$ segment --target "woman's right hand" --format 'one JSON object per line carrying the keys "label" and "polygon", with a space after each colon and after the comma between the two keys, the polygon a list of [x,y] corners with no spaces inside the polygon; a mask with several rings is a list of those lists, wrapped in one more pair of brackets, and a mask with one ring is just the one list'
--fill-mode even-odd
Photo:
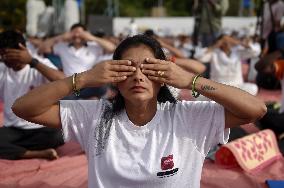
{"label": "woman's right hand", "polygon": [[120,82],[126,80],[128,76],[130,76],[136,71],[136,67],[132,65],[131,61],[127,60],[108,60],[110,61],[106,61],[99,63],[89,70],[78,74],[78,89],[84,88],[87,87],[99,87],[106,84]]}

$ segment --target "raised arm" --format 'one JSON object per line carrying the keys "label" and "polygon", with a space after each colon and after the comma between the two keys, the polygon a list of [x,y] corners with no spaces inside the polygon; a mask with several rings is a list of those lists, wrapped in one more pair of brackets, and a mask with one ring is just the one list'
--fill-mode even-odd
{"label": "raised arm", "polygon": [[70,32],[66,32],[64,33],[51,38],[49,38],[42,42],[40,46],[38,48],[38,53],[43,54],[48,53],[52,53],[53,49],[53,47],[56,43],[61,42],[63,42],[70,41],[72,37],[72,33]]}
{"label": "raised arm", "polygon": [[23,64],[31,65],[36,69],[45,77],[50,81],[53,81],[65,78],[65,77],[64,73],[60,71],[50,67],[42,63],[36,59],[33,59],[26,47],[21,44],[19,44],[20,49],[7,49],[4,54],[4,56],[5,60],[17,62],[19,62]]}
{"label": "raised arm", "polygon": [[97,87],[109,83],[119,82],[124,80],[135,71],[135,67],[131,66],[131,62],[126,60],[122,60],[118,61],[108,61],[97,64],[95,67],[85,72],[78,74],[74,80],[76,82],[73,82],[73,77],[68,77],[64,79],[49,83],[45,85],[40,86],[32,90],[25,95],[16,100],[12,107],[13,112],[18,116],[28,121],[44,125],[49,127],[53,127],[60,128],[61,126],[60,114],[59,105],[59,100],[68,95],[73,91],[74,85],[76,89],[88,87]]}
{"label": "raised arm", "polygon": [[113,43],[105,39],[97,37],[93,35],[87,31],[85,31],[81,33],[81,37],[86,41],[94,41],[98,43],[107,53],[111,53],[114,52],[114,51],[116,47]]}
{"label": "raised arm", "polygon": [[[225,127],[228,128],[251,122],[261,118],[266,112],[266,107],[264,103],[260,100],[252,95],[238,88],[222,84],[200,77],[196,81],[195,86],[195,90],[201,94],[215,101],[221,105],[225,108]],[[143,73],[148,75],[148,78],[154,81],[161,83],[165,83],[181,89],[192,89],[193,79],[195,75],[186,71],[178,66],[170,62],[166,61],[157,60],[157,59],[148,58],[147,63],[142,65]],[[162,76],[158,74],[158,70],[163,72]]]}
{"label": "raised arm", "polygon": [[182,51],[175,47],[171,45],[166,42],[161,38],[157,38],[157,39],[160,43],[162,47],[167,48],[165,49],[169,50],[172,55],[177,57],[180,58],[185,58],[185,57],[182,52]]}
{"label": "raised arm", "polygon": [[179,66],[188,71],[195,74],[202,74],[206,69],[205,65],[201,63],[198,61],[192,59],[182,58],[173,58],[175,63]]}

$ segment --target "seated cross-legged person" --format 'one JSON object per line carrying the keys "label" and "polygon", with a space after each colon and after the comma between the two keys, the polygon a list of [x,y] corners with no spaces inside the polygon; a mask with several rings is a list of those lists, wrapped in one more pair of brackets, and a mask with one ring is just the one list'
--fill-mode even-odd
{"label": "seated cross-legged person", "polygon": [[40,62],[32,57],[25,46],[25,40],[20,32],[13,31],[5,31],[0,34],[0,82],[0,99],[4,104],[4,126],[0,128],[0,158],[7,159],[39,158],[54,159],[58,158],[55,148],[63,144],[63,141],[61,131],[58,129],[44,127],[40,125],[29,122],[17,117],[12,111],[11,107],[15,100],[34,88],[49,81],[59,80],[65,77],[63,73],[57,70],[55,66],[49,61]]}

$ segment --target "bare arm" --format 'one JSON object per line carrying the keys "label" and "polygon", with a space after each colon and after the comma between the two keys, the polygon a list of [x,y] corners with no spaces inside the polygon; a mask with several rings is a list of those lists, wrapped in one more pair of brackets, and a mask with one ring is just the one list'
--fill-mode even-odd
{"label": "bare arm", "polygon": [[[44,125],[50,127],[55,127],[60,128],[61,126],[60,114],[59,105],[59,100],[68,95],[72,92],[73,85],[72,84],[72,76],[64,79],[49,83],[38,87],[29,92],[25,95],[21,97],[16,100],[12,107],[13,112],[18,116],[28,121]],[[135,70],[135,67],[131,66],[131,62],[126,60],[122,60],[118,61],[108,61],[98,64],[93,68],[85,72],[78,74],[76,81],[76,88],[80,89],[87,87],[95,87],[105,85],[103,84],[118,82],[125,80],[127,76],[132,75]]]}
{"label": "bare arm", "polygon": [[206,69],[205,65],[197,61],[192,59],[180,58],[176,58],[175,61],[176,64],[188,71],[195,74],[202,74],[205,70]]}
{"label": "bare arm", "polygon": [[64,73],[63,72],[47,66],[47,65],[44,64],[40,62],[34,67],[36,69],[45,77],[50,81],[54,81],[58,80],[63,79],[66,77]]}
{"label": "bare arm", "polygon": [[71,32],[66,32],[62,34],[51,38],[47,39],[43,42],[41,44],[38,48],[38,53],[41,54],[48,53],[52,53],[53,50],[52,49],[55,44],[59,42],[63,42],[68,41],[72,38],[72,36]]}
{"label": "bare arm", "polygon": [[[19,62],[23,64],[27,64],[28,65],[32,63],[32,57],[26,48],[21,44],[19,44],[20,49],[10,49],[6,50],[4,57],[5,57],[5,60],[17,62]],[[50,81],[54,81],[56,80],[65,78],[65,77],[64,73],[60,71],[50,67],[38,61],[34,68],[36,69],[45,77]]]}
{"label": "bare arm", "polygon": [[156,39],[160,42],[161,46],[167,49],[171,52],[171,54],[179,58],[185,58],[185,57],[181,51],[173,46],[167,43],[160,38]]}
{"label": "bare arm", "polygon": [[[228,128],[251,122],[261,118],[266,112],[266,107],[264,103],[260,100],[254,96],[238,88],[222,84],[201,77],[197,79],[195,86],[196,91],[209,98],[215,101],[221,105],[225,108],[225,127]],[[193,80],[194,74],[188,72],[184,70],[178,66],[170,62],[149,58],[146,64],[143,64],[143,73],[148,75],[148,78],[154,81],[161,83],[165,83],[181,89],[191,89]],[[156,74],[159,70],[164,72],[162,77]]]}
{"label": "bare arm", "polygon": [[107,53],[111,53],[114,52],[114,51],[116,47],[113,43],[105,39],[94,36],[90,33],[86,31],[85,31],[81,34],[83,39],[87,41],[94,41],[98,43]]}

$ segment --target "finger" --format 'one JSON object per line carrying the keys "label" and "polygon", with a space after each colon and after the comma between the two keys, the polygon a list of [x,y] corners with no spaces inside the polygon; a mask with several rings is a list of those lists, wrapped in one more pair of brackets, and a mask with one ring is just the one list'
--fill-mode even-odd
{"label": "finger", "polygon": [[167,61],[154,58],[146,58],[145,61],[146,62],[149,64],[167,64],[170,62]]}
{"label": "finger", "polygon": [[121,77],[112,77],[112,81],[110,82],[115,83],[120,82],[126,80],[127,78],[127,76],[123,76]]}
{"label": "finger", "polygon": [[19,55],[15,54],[6,54],[2,57],[4,58],[2,59],[9,60],[15,59],[13,60],[18,59],[19,59]]}
{"label": "finger", "polygon": [[132,72],[136,71],[136,67],[127,65],[111,65],[110,70],[115,71],[122,71],[126,72],[127,71]]}
{"label": "finger", "polygon": [[[162,77],[167,78],[167,75],[165,71],[160,71],[146,70],[143,69],[142,72],[143,74],[151,76]],[[160,73],[163,72],[162,74]]]}
{"label": "finger", "polygon": [[167,83],[168,82],[166,78],[154,76],[148,76],[148,80],[149,79],[156,82],[163,84],[163,83]]}
{"label": "finger", "polygon": [[141,69],[146,70],[162,71],[164,71],[168,70],[168,66],[170,65],[162,64],[150,64],[144,63],[146,64],[142,64],[140,65]]}
{"label": "finger", "polygon": [[22,44],[20,43],[18,44],[20,49],[25,50],[26,50],[26,47]]}
{"label": "finger", "polygon": [[19,53],[21,51],[17,49],[7,49],[6,48],[5,53]]}
{"label": "finger", "polygon": [[130,60],[113,60],[109,62],[111,63],[109,64],[114,65],[131,65],[132,64]]}
{"label": "finger", "polygon": [[133,72],[114,72],[114,71],[110,73],[111,76],[116,77],[128,76],[132,76],[131,75],[135,73]]}

